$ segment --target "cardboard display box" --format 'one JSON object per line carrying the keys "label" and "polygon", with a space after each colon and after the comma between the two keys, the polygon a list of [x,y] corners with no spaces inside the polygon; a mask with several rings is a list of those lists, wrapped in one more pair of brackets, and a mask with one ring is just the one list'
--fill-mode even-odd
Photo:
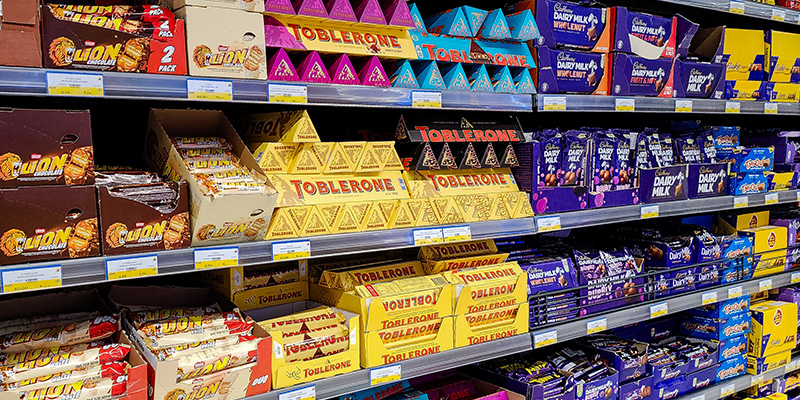
{"label": "cardboard display box", "polygon": [[[270,221],[277,197],[277,193],[268,182],[266,177],[236,132],[221,111],[195,110],[173,110],[155,109],[151,111],[145,151],[145,158],[153,169],[161,172],[171,180],[186,179],[189,189],[192,232],[192,246],[198,246],[263,240]],[[241,166],[250,171],[251,175],[273,191],[269,194],[257,193],[229,195],[215,198],[203,195],[198,182],[189,171],[169,138],[182,136],[203,136],[222,137],[233,146],[231,152],[239,158]]]}
{"label": "cardboard display box", "polygon": [[307,260],[300,260],[299,271],[300,280],[296,282],[244,290],[243,282],[245,274],[244,267],[234,267],[225,269],[206,271],[202,278],[218,291],[224,295],[241,309],[245,310],[259,309],[309,299],[309,292],[307,278]]}
{"label": "cardboard display box", "polygon": [[40,28],[39,2],[35,0],[17,0],[12,2],[7,0],[0,13],[2,17],[2,29],[0,29],[0,49],[10,50],[0,52],[0,65],[28,67],[42,67],[42,52]]}

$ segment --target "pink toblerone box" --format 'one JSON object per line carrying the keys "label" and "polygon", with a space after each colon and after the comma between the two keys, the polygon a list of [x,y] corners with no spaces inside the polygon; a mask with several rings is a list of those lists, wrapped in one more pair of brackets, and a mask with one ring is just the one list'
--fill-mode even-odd
{"label": "pink toblerone box", "polygon": [[318,52],[314,51],[307,55],[299,65],[297,69],[300,80],[304,82],[321,83],[331,83],[331,79],[321,58]]}
{"label": "pink toblerone box", "polygon": [[384,13],[389,25],[398,26],[403,26],[412,28],[416,27],[408,6],[405,0],[385,0],[384,3],[389,5],[384,8]]}
{"label": "pink toblerone box", "polygon": [[358,75],[361,80],[361,85],[374,86],[382,86],[386,87],[390,86],[390,81],[378,57],[376,56],[371,56],[362,67]]}
{"label": "pink toblerone box", "polygon": [[294,15],[296,14],[293,6],[290,0],[265,0],[265,4],[264,11],[267,12],[283,13],[284,14]]}
{"label": "pink toblerone box", "polygon": [[279,48],[267,61],[268,80],[285,81],[299,81],[299,77],[287,53],[283,48]]}
{"label": "pink toblerone box", "polygon": [[358,22],[353,9],[351,5],[349,0],[328,0],[326,7],[330,18],[336,20],[351,22]]}
{"label": "pink toblerone box", "polygon": [[355,10],[355,13],[360,23],[370,23],[374,24],[387,25],[386,19],[380,6],[377,0],[362,0],[361,2]]}
{"label": "pink toblerone box", "polygon": [[347,54],[341,54],[331,65],[328,71],[331,79],[331,83],[337,84],[358,85],[360,84],[356,71]]}
{"label": "pink toblerone box", "polygon": [[295,0],[293,3],[297,13],[297,15],[314,16],[315,17],[328,18],[328,14],[324,4],[323,4],[322,0]]}

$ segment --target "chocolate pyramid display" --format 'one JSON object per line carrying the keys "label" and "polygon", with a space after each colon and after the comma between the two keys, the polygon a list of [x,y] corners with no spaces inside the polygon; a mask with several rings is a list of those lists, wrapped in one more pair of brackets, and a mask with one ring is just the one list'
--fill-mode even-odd
{"label": "chocolate pyramid display", "polygon": [[447,64],[444,64],[440,69],[442,73],[445,84],[448,90],[462,90],[467,91],[471,90],[469,82],[465,71],[460,63],[451,63]]}
{"label": "chocolate pyramid display", "polygon": [[417,75],[417,80],[421,89],[430,89],[443,90],[447,88],[445,84],[436,62],[434,61],[419,61],[414,64],[414,70]]}
{"label": "chocolate pyramid display", "polygon": [[457,157],[459,161],[459,169],[480,169],[482,165],[481,161],[472,143],[468,143],[459,153]]}
{"label": "chocolate pyramid display", "polygon": [[293,6],[290,0],[265,0],[265,4],[264,9],[265,12],[271,12],[287,14],[294,15],[296,14]]}
{"label": "chocolate pyramid display", "polygon": [[414,165],[414,170],[420,171],[429,170],[439,170],[440,168],[435,154],[429,142],[422,143],[417,148],[412,160],[412,165]]}
{"label": "chocolate pyramid display", "polygon": [[284,49],[280,48],[269,58],[267,64],[268,80],[287,81],[299,81],[299,77],[289,57]]}
{"label": "chocolate pyramid display", "polygon": [[510,37],[509,27],[502,10],[498,8],[499,9],[492,10],[485,19],[483,24],[477,33],[476,37],[488,39],[506,39]]}
{"label": "chocolate pyramid display", "polygon": [[322,0],[295,0],[293,4],[298,15],[313,16],[313,17],[328,18],[328,14],[324,4],[323,4]]}
{"label": "chocolate pyramid display", "polygon": [[513,78],[515,83],[515,89],[516,93],[521,94],[536,94],[535,86],[533,84],[532,78],[528,69],[523,67],[513,69],[517,71],[512,71]]}
{"label": "chocolate pyramid display", "polygon": [[400,60],[395,62],[394,71],[390,79],[391,87],[400,87],[404,88],[417,89],[420,87],[410,63],[408,60]]}
{"label": "chocolate pyramid display", "polygon": [[408,8],[415,26],[414,29],[415,30],[423,32],[427,32],[427,29],[423,19],[416,5],[417,4],[411,4]]}
{"label": "chocolate pyramid display", "polygon": [[519,162],[512,144],[507,144],[502,157],[500,161],[501,167],[506,168],[512,168],[520,166]]}
{"label": "chocolate pyramid display", "polygon": [[469,74],[469,79],[471,90],[474,91],[491,92],[493,91],[493,87],[485,65],[477,65],[471,67],[471,71]]}
{"label": "chocolate pyramid display", "polygon": [[355,10],[355,14],[359,22],[385,25],[387,24],[386,19],[380,6],[377,0],[362,0]]}
{"label": "chocolate pyramid display", "polygon": [[469,6],[461,6],[462,11],[468,22],[474,38],[475,34],[476,35],[483,23],[488,14],[488,11]]}
{"label": "chocolate pyramid display", "polygon": [[481,163],[484,168],[501,168],[501,163],[494,149],[493,143],[486,143],[485,148],[483,152],[483,156],[481,158]]}
{"label": "chocolate pyramid display", "polygon": [[361,83],[357,76],[356,71],[347,54],[341,54],[331,65],[328,71],[331,79],[331,83],[337,84],[358,85]]}
{"label": "chocolate pyramid display", "polygon": [[351,22],[358,22],[353,9],[351,5],[349,0],[329,0],[326,4],[326,8],[330,19]]}
{"label": "chocolate pyramid display", "polygon": [[509,69],[506,65],[501,67],[495,67],[495,71],[491,78],[494,92],[499,93],[515,93],[516,91],[514,82],[509,70]]}
{"label": "chocolate pyramid display", "polygon": [[436,34],[441,34],[459,37],[474,37],[473,33],[461,8],[455,8],[433,16],[424,21],[428,28],[428,32]]}
{"label": "chocolate pyramid display", "polygon": [[398,26],[403,26],[412,28],[416,27],[414,19],[413,19],[408,6],[405,0],[387,0],[388,5],[384,9],[384,14],[389,25]]}
{"label": "chocolate pyramid display", "polygon": [[443,143],[443,147],[439,154],[438,163],[441,169],[458,169],[458,165],[450,147],[448,143]]}
{"label": "chocolate pyramid display", "polygon": [[372,56],[367,60],[359,71],[358,76],[360,79],[362,85],[373,86],[390,86],[389,80],[383,67],[378,57],[376,56]]}
{"label": "chocolate pyramid display", "polygon": [[331,83],[331,79],[326,69],[318,52],[314,51],[307,55],[299,65],[297,69],[300,80],[304,82],[323,83]]}
{"label": "chocolate pyramid display", "polygon": [[526,9],[519,12],[505,16],[509,29],[510,39],[518,41],[527,41],[537,39],[540,35],[538,28],[535,22],[533,14],[530,9]]}

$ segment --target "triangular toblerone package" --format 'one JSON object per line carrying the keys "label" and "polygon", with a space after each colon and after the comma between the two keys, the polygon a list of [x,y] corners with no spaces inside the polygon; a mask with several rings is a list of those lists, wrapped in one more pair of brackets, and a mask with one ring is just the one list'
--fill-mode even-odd
{"label": "triangular toblerone package", "polygon": [[268,80],[287,81],[299,81],[299,77],[289,57],[283,48],[279,48],[267,61]]}
{"label": "triangular toblerone package", "polygon": [[318,206],[313,206],[306,223],[299,235],[301,237],[316,236],[321,235],[330,234],[330,230],[329,230],[325,220],[318,208]]}
{"label": "triangular toblerone package", "polygon": [[382,163],[380,158],[372,144],[372,142],[367,142],[358,164],[356,168],[356,173],[379,172],[382,170]]}
{"label": "triangular toblerone package", "polygon": [[442,147],[441,151],[439,152],[439,156],[437,160],[440,168],[444,170],[451,170],[458,169],[458,165],[449,144],[445,142]]}
{"label": "triangular toblerone package", "polygon": [[520,166],[519,162],[512,144],[508,143],[505,148],[502,155],[500,163],[502,168],[514,168]]}
{"label": "triangular toblerone package", "polygon": [[373,201],[372,205],[368,211],[367,216],[361,228],[362,231],[367,231],[384,230],[388,229],[388,219],[382,211],[377,201]]}
{"label": "triangular toblerone package", "polygon": [[471,89],[470,84],[465,71],[460,63],[452,63],[448,65],[445,64],[440,68],[447,90],[457,90],[470,91]]}
{"label": "triangular toblerone package", "polygon": [[383,67],[378,57],[376,56],[372,56],[367,60],[359,71],[358,76],[362,85],[373,86],[390,86],[389,80]]}
{"label": "triangular toblerone package", "polygon": [[523,192],[519,192],[520,204],[515,214],[512,215],[512,218],[522,218],[533,217],[535,213],[532,208],[532,205],[530,201],[530,198],[527,193]]}
{"label": "triangular toblerone package", "polygon": [[268,228],[266,238],[268,240],[294,238],[298,236],[298,233],[290,222],[289,217],[286,212],[287,208],[276,208]]}
{"label": "triangular toblerone package", "polygon": [[377,207],[379,209],[386,220],[389,221],[394,213],[395,210],[398,205],[399,200],[378,200],[373,202],[373,207]]}
{"label": "triangular toblerone package", "polygon": [[427,32],[427,29],[416,4],[411,4],[408,8],[415,26],[414,29],[415,30],[423,32]]}
{"label": "triangular toblerone package", "polygon": [[295,11],[293,6],[290,0],[265,0],[265,4],[264,9],[265,12],[271,12],[295,15]]}
{"label": "triangular toblerone package", "polygon": [[461,9],[469,24],[469,25],[474,37],[476,35],[483,23],[488,14],[488,11],[469,6],[460,6]]}
{"label": "triangular toblerone package", "polygon": [[477,222],[489,220],[493,199],[490,199],[489,195],[483,194],[472,194],[470,195],[465,195],[455,196],[454,199],[456,203],[459,207],[466,222]]}
{"label": "triangular toblerone package", "polygon": [[360,232],[361,228],[361,225],[358,220],[354,215],[352,210],[349,204],[345,204],[345,206],[336,222],[335,227],[332,231],[332,233],[347,233]]}
{"label": "triangular toblerone package", "polygon": [[314,51],[307,55],[299,65],[297,69],[301,81],[305,82],[322,83],[331,83],[331,79],[325,66],[318,52]]}
{"label": "triangular toblerone package", "polygon": [[500,160],[495,151],[492,143],[486,143],[481,160],[482,168],[500,168],[501,164]]}
{"label": "triangular toblerone package", "polygon": [[472,67],[469,75],[469,79],[470,85],[472,91],[489,92],[493,92],[493,87],[485,65],[480,64]]}
{"label": "triangular toblerone package", "polygon": [[523,67],[515,68],[518,71],[514,72],[512,70],[512,74],[515,84],[515,89],[516,93],[521,94],[536,94],[536,90],[533,84],[532,78],[528,69]]}
{"label": "triangular toblerone package", "polygon": [[456,204],[453,197],[439,197],[430,199],[441,225],[461,223],[466,222],[460,209]]}
{"label": "triangular toblerone package", "polygon": [[437,158],[429,142],[419,144],[412,159],[412,163],[414,171],[439,170],[440,168]]}
{"label": "triangular toblerone package", "polygon": [[390,229],[406,228],[410,228],[415,226],[415,222],[414,217],[408,205],[409,199],[404,199],[398,201],[397,205],[390,219],[388,227]]}
{"label": "triangular toblerone package", "polygon": [[472,143],[468,143],[456,158],[459,160],[459,169],[480,169],[482,166],[481,161]]}
{"label": "triangular toblerone package", "polygon": [[420,198],[422,199],[409,199],[407,203],[415,219],[415,227],[422,227],[426,226],[439,225],[440,223],[439,219],[430,200],[431,199]]}
{"label": "triangular toblerone package", "polygon": [[393,72],[390,78],[391,87],[396,87],[414,89],[418,89],[419,87],[416,77],[409,60],[399,60],[394,63]]}
{"label": "triangular toblerone package", "polygon": [[395,142],[391,141],[376,141],[370,143],[381,164],[381,169],[384,171],[403,171],[404,169],[401,161],[395,147]]}
{"label": "triangular toblerone package", "polygon": [[335,20],[351,22],[358,22],[353,9],[351,5],[349,0],[329,0],[326,4],[326,8],[330,19]]}
{"label": "triangular toblerone package", "polygon": [[328,71],[332,83],[336,84],[359,85],[360,81],[357,76],[356,71],[347,54],[341,54],[331,65]]}
{"label": "triangular toblerone package", "polygon": [[489,220],[500,220],[511,219],[511,215],[509,212],[508,206],[505,201],[503,197],[496,194],[489,195],[492,201],[492,203],[490,211]]}
{"label": "triangular toblerone package", "polygon": [[318,17],[323,18],[328,18],[327,10],[326,10],[325,6],[321,0],[294,0],[293,4],[294,4],[297,15],[302,15]]}
{"label": "triangular toblerone package", "polygon": [[441,34],[459,37],[473,37],[474,35],[464,14],[461,8],[455,8],[439,14],[425,20],[425,24],[426,24],[430,33]]}
{"label": "triangular toblerone package", "polygon": [[360,230],[364,223],[367,217],[367,213],[372,206],[372,201],[361,201],[359,202],[348,202],[347,204],[348,208],[351,212],[357,223]]}
{"label": "triangular toblerone package", "polygon": [[384,8],[384,14],[389,25],[398,26],[402,26],[411,28],[415,28],[415,23],[412,17],[408,6],[405,0],[388,0],[389,5]]}
{"label": "triangular toblerone package", "polygon": [[337,223],[338,223],[343,211],[345,208],[345,204],[341,203],[336,204],[330,204],[318,205],[316,206],[320,213],[328,229],[331,234],[339,233],[335,231]]}
{"label": "triangular toblerone package", "polygon": [[368,142],[341,142],[340,145],[351,164],[357,168],[367,143]]}
{"label": "triangular toblerone package", "polygon": [[320,142],[318,143],[303,143],[299,150],[294,163],[290,169],[290,173],[295,174],[322,174],[324,170],[334,146],[333,142]]}
{"label": "triangular toblerone package", "polygon": [[387,24],[386,19],[380,6],[378,0],[361,0],[360,4],[354,10],[359,22],[385,25]]}
{"label": "triangular toblerone package", "polygon": [[517,41],[528,41],[540,38],[539,30],[534,19],[533,12],[529,9],[524,9],[524,10],[506,16],[506,21],[509,27],[510,39]]}
{"label": "triangular toblerone package", "polygon": [[435,61],[420,61],[415,63],[414,68],[420,88],[425,89],[445,90],[446,88],[445,84],[440,71]]}
{"label": "triangular toblerone package", "polygon": [[299,235],[305,225],[312,210],[313,206],[280,207],[284,209],[293,228],[297,231]]}
{"label": "triangular toblerone package", "polygon": [[510,216],[514,219],[514,216],[517,212],[520,207],[522,199],[519,194],[521,193],[527,197],[527,193],[523,192],[510,192],[506,193],[501,193],[497,195],[503,199],[507,207]]}
{"label": "triangular toblerone package", "polygon": [[273,174],[288,173],[299,148],[299,144],[285,143],[262,143],[254,151],[257,157],[257,162],[264,172],[268,174]]}
{"label": "triangular toblerone package", "polygon": [[515,93],[516,91],[515,85],[512,77],[508,67],[506,66],[499,67],[495,67],[494,73],[491,78],[494,92],[499,93]]}
{"label": "triangular toblerone package", "polygon": [[492,10],[486,18],[483,24],[477,33],[476,37],[491,39],[506,39],[510,37],[510,33],[507,22],[503,13],[502,9],[498,8],[499,9]]}
{"label": "triangular toblerone package", "polygon": [[354,172],[355,164],[350,163],[350,158],[346,155],[340,143],[335,143],[331,152],[324,170],[324,174],[345,174]]}

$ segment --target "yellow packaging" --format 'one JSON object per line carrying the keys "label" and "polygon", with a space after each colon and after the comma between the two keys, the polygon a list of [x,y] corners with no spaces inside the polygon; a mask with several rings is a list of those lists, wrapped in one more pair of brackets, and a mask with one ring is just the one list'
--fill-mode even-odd
{"label": "yellow packaging", "polygon": [[305,300],[309,297],[307,277],[307,260],[300,260],[298,264],[300,280],[297,282],[265,287],[245,290],[243,286],[244,278],[244,267],[235,267],[206,271],[201,275],[202,279],[227,298],[234,302],[242,310],[248,310]]}
{"label": "yellow packaging", "polygon": [[518,192],[519,200],[519,205],[515,212],[512,216],[512,218],[526,218],[534,216],[534,212],[531,204],[529,195],[524,192]]}
{"label": "yellow packaging", "polygon": [[278,202],[279,207],[322,204],[359,202],[364,201],[408,199],[409,195],[405,188],[405,184],[401,173],[389,171],[366,174],[352,175],[270,175],[269,179],[279,191]]}
{"label": "yellow packaging", "polygon": [[277,240],[298,237],[299,233],[294,227],[290,220],[290,217],[287,212],[287,208],[276,208],[269,225],[265,239],[268,240]]}
{"label": "yellow packaging", "polygon": [[800,84],[794,83],[773,83],[767,85],[766,100],[771,102],[794,103],[798,103],[798,99],[800,96]]}
{"label": "yellow packaging", "polygon": [[388,229],[389,222],[385,215],[378,204],[378,202],[372,202],[371,207],[367,210],[367,215],[361,228],[362,231],[367,231],[384,230]]}
{"label": "yellow packaging", "polygon": [[298,144],[277,143],[271,142],[263,143],[250,143],[248,145],[260,167],[268,174],[288,173],[299,148]]}
{"label": "yellow packaging", "polygon": [[440,225],[441,223],[430,199],[411,199],[406,202],[415,218],[415,227],[423,227],[435,225]]}
{"label": "yellow packaging", "polygon": [[317,284],[310,284],[310,291],[311,299],[327,305],[333,306],[356,313],[361,314],[361,331],[370,332],[398,326],[434,320],[453,315],[453,289],[452,285],[441,286],[435,289],[414,292],[400,295],[363,298],[354,292],[328,288]]}
{"label": "yellow packaging", "polygon": [[355,165],[347,155],[339,142],[334,144],[323,172],[326,174],[335,174],[352,173],[355,169]]}
{"label": "yellow packaging", "polygon": [[303,228],[299,233],[299,237],[307,237],[312,236],[325,235],[330,234],[328,227],[324,218],[317,207],[318,206],[314,206],[311,211],[305,224]]}
{"label": "yellow packaging", "polygon": [[368,213],[372,206],[372,201],[363,201],[359,202],[346,203],[348,207],[356,221],[359,225],[359,232],[364,223],[367,217]]}
{"label": "yellow packaging", "polygon": [[406,295],[413,293],[419,293],[420,297],[424,292],[437,291],[440,287],[449,285],[447,281],[442,275],[437,274],[435,275],[429,275],[417,276],[390,281],[359,285],[354,288],[356,294],[363,298],[369,298],[380,297],[385,298],[401,296],[402,303],[392,303],[387,306],[387,312],[403,312],[418,307],[426,307],[426,304],[436,299],[408,298]]}
{"label": "yellow packaging", "polygon": [[518,192],[518,187],[509,169],[482,169],[480,170],[414,171],[404,171],[409,192],[413,198],[424,198],[461,195],[468,194],[482,194],[497,193]]}
{"label": "yellow packaging", "polygon": [[418,261],[409,261],[407,262],[395,263],[364,268],[348,268],[344,271],[331,270],[327,271],[323,271],[318,284],[326,287],[348,291],[355,290],[356,286],[381,282],[393,281],[393,280],[425,275],[421,265]]}
{"label": "yellow packaging", "polygon": [[528,303],[524,302],[515,305],[468,314],[455,315],[454,346],[459,347],[500,339],[521,334],[527,333],[529,328]]}
{"label": "yellow packaging", "polygon": [[769,275],[776,273],[783,272],[785,269],[787,250],[784,249],[755,255],[752,259],[754,263],[755,269],[754,267],[753,277],[757,277]]}
{"label": "yellow packaging", "polygon": [[795,172],[784,172],[780,173],[776,172],[765,172],[765,174],[768,178],[772,188],[770,191],[782,191],[789,190],[793,186],[795,178]]}
{"label": "yellow packaging", "polygon": [[359,221],[359,218],[354,214],[352,206],[348,204],[346,204],[339,217],[335,224],[334,228],[330,232],[334,234],[359,232],[361,231],[362,221]]}
{"label": "yellow packaging", "polygon": [[784,249],[787,247],[788,240],[787,235],[787,228],[785,227],[767,225],[761,227],[749,229],[744,229],[739,231],[739,236],[751,237],[753,238],[754,248],[754,254],[770,251]]}
{"label": "yellow packaging", "polygon": [[388,229],[388,224],[394,214],[397,207],[399,203],[399,200],[377,200],[373,202],[372,209],[373,209],[380,213],[382,219],[385,219],[387,222],[384,229]]}
{"label": "yellow packaging", "polygon": [[455,196],[454,200],[460,209],[466,222],[473,222],[488,221],[491,215],[492,207],[494,200],[490,195],[484,194],[476,194],[474,195],[465,195]]}
{"label": "yellow packaging", "polygon": [[415,221],[414,216],[410,209],[408,205],[408,201],[404,200],[397,200],[397,206],[391,216],[389,222],[388,228],[391,229],[407,228],[411,228],[415,226]]}
{"label": "yellow packaging", "polygon": [[335,144],[331,142],[320,142],[316,143],[302,143],[295,157],[294,162],[290,168],[290,174],[322,174],[329,160]]}
{"label": "yellow packaging", "polygon": [[468,285],[480,285],[485,283],[489,283],[503,281],[513,281],[523,274],[523,272],[516,261],[502,263],[472,268],[467,268],[454,271],[447,271],[442,274],[448,282],[453,284]]}
{"label": "yellow packaging", "polygon": [[446,197],[437,197],[429,199],[431,202],[438,219],[442,225],[447,225],[463,223],[465,222],[464,217],[460,209],[454,201],[453,197],[448,196]]}
{"label": "yellow packaging", "polygon": [[414,324],[402,325],[377,331],[380,338],[385,348],[391,349],[402,346],[406,346],[421,342],[426,342],[436,338],[443,319],[438,319]]}
{"label": "yellow packaging", "polygon": [[454,327],[453,316],[442,318],[438,328],[438,333],[425,337],[430,339],[423,341],[391,348],[391,349],[386,346],[377,330],[365,332],[362,336],[361,363],[362,367],[366,368],[395,363],[431,354],[439,353],[453,348]]}
{"label": "yellow packaging", "polygon": [[306,225],[311,214],[313,210],[313,206],[297,206],[293,207],[285,207],[286,214],[289,218],[289,222],[291,223],[293,227],[298,233],[299,236],[301,232]]}
{"label": "yellow packaging", "polygon": [[419,260],[438,261],[448,259],[497,253],[497,249],[492,239],[453,244],[444,244],[421,247],[418,257]]}
{"label": "yellow packaging", "polygon": [[505,196],[501,196],[500,194],[490,195],[492,203],[489,216],[489,220],[498,220],[511,219],[512,215],[509,211],[509,207],[505,200]]}
{"label": "yellow packaging", "polygon": [[774,30],[766,30],[767,45],[769,46],[768,59],[769,61],[769,82],[792,82],[792,75],[800,73],[800,69],[797,68],[797,63],[800,53],[800,35],[794,33],[782,32]]}
{"label": "yellow packaging", "polygon": [[782,367],[788,365],[791,360],[791,350],[790,350],[760,358],[749,356],[747,358],[747,374],[755,375]]}
{"label": "yellow packaging", "polygon": [[458,315],[479,312],[523,303],[527,304],[527,274],[523,272],[521,274],[511,279],[500,280],[477,284],[456,284],[454,288],[455,302],[454,313]]}
{"label": "yellow packaging", "polygon": [[720,235],[734,235],[740,230],[755,228],[765,226],[769,224],[769,211],[762,211],[758,212],[737,214],[721,214],[715,221],[715,234]]}
{"label": "yellow packaging", "polygon": [[383,170],[383,166],[380,157],[372,144],[374,142],[367,142],[365,146],[355,170],[357,174],[358,173],[379,172]]}
{"label": "yellow packaging", "polygon": [[245,116],[234,121],[234,125],[244,141],[248,143],[278,142],[287,143],[304,143],[321,141],[313,124],[306,110],[294,110]]}
{"label": "yellow packaging", "polygon": [[[751,73],[756,67],[758,72],[767,70],[763,63],[757,63],[756,61],[760,56],[762,61],[767,48],[763,31],[742,29],[723,28],[723,54],[728,56],[726,72],[726,78],[728,81],[737,80],[737,84],[751,79]],[[750,81],[759,84],[760,78],[756,81]]]}
{"label": "yellow packaging", "polygon": [[764,357],[794,349],[796,345],[797,325],[797,304],[778,301],[760,301],[752,304],[750,308],[752,319],[748,343],[748,355],[755,357]]}
{"label": "yellow packaging", "polygon": [[378,158],[381,165],[382,170],[387,171],[404,171],[403,165],[395,148],[395,141],[384,141],[382,142],[369,142]]}
{"label": "yellow packaging", "polygon": [[427,274],[433,274],[467,268],[471,268],[503,263],[508,258],[508,253],[501,253],[497,254],[491,254],[436,261],[423,261],[423,267]]}
{"label": "yellow packaging", "polygon": [[759,100],[764,101],[768,96],[766,83],[761,81],[739,80],[730,80],[726,81],[728,85],[733,85],[732,91],[733,95],[730,100],[745,101],[755,101]]}
{"label": "yellow packaging", "polygon": [[345,204],[327,204],[315,206],[320,213],[328,229],[331,234],[338,233],[336,230],[336,227],[342,216],[343,212],[345,208]]}
{"label": "yellow packaging", "polygon": [[359,164],[361,158],[367,143],[362,141],[360,142],[341,142],[340,145],[342,149],[350,162],[356,169]]}

